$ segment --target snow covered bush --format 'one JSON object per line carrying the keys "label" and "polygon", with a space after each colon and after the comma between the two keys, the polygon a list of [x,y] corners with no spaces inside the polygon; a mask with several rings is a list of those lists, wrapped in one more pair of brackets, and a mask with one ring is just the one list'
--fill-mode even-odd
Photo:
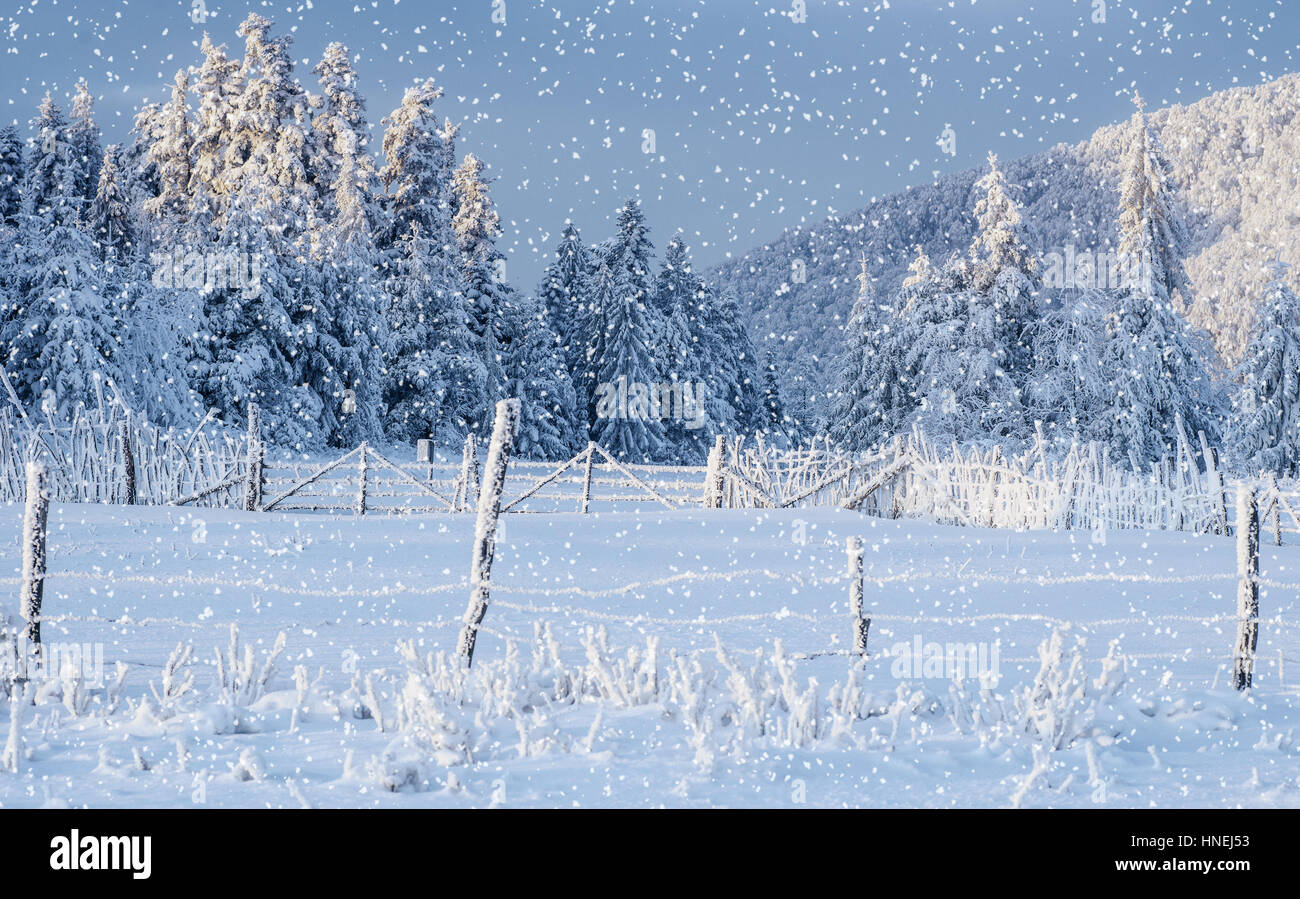
{"label": "snow covered bush", "polygon": [[1015,701],[1024,732],[1051,750],[1062,750],[1097,734],[1105,716],[1103,709],[1113,701],[1124,685],[1126,665],[1114,642],[1102,664],[1102,671],[1096,679],[1088,679],[1084,654],[1087,642],[1068,626],[1055,629],[1039,646],[1040,669],[1033,682],[1018,694]]}
{"label": "snow covered bush", "polygon": [[218,648],[216,653],[217,682],[216,687],[219,702],[230,707],[245,707],[253,704],[266,693],[268,686],[276,671],[276,663],[284,650],[287,638],[284,632],[280,632],[271,649],[259,664],[256,651],[251,644],[241,645],[238,624],[232,624],[229,643],[225,654]]}

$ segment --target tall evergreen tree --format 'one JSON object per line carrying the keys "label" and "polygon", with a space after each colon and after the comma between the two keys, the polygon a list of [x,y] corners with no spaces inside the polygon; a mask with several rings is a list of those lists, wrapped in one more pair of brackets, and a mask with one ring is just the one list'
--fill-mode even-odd
{"label": "tall evergreen tree", "polygon": [[158,138],[149,145],[147,155],[157,173],[158,193],[143,203],[144,212],[154,220],[154,236],[166,243],[168,250],[179,242],[185,229],[190,205],[189,191],[192,179],[191,164],[191,152],[193,144],[188,106],[189,75],[182,67],[175,75],[170,101],[162,108],[158,123]]}
{"label": "tall evergreen tree", "polygon": [[45,218],[39,226],[25,229],[23,239],[33,258],[24,307],[6,326],[5,343],[10,349],[9,371],[21,401],[34,408],[49,398],[60,416],[70,414],[83,405],[94,405],[96,377],[122,384],[117,365],[119,324],[106,297],[96,250],[90,238],[71,222]]}
{"label": "tall evergreen tree", "polygon": [[71,107],[71,115],[66,137],[67,143],[68,164],[73,170],[73,186],[79,207],[83,208],[94,196],[102,163],[103,153],[101,142],[101,134],[93,115],[94,100],[86,82],[82,81],[77,84]]}
{"label": "tall evergreen tree", "polygon": [[1105,367],[1113,373],[1106,420],[1113,454],[1143,463],[1158,460],[1176,446],[1179,418],[1193,434],[1199,429],[1216,434],[1211,413],[1214,401],[1209,375],[1194,344],[1189,327],[1174,305],[1174,293],[1186,295],[1190,287],[1183,265],[1187,237],[1176,207],[1171,168],[1138,100],[1131,126],[1120,192],[1120,255],[1140,270],[1140,276],[1120,291],[1105,354]]}
{"label": "tall evergreen tree", "polygon": [[198,98],[196,118],[193,129],[192,162],[188,187],[189,207],[186,217],[189,223],[188,240],[199,245],[207,245],[215,241],[226,214],[231,190],[228,155],[235,114],[240,105],[243,87],[240,62],[228,58],[226,44],[214,45],[205,33],[201,47],[205,59],[196,72],[192,89]]}
{"label": "tall evergreen tree", "polygon": [[28,217],[37,217],[50,226],[73,222],[80,212],[79,169],[70,164],[68,121],[62,110],[47,92],[41,103],[36,118],[31,122],[36,138],[26,163],[22,192],[23,214]]}
{"label": "tall evergreen tree", "polygon": [[489,403],[489,377],[470,328],[456,233],[452,226],[453,186],[446,176],[451,167],[445,129],[432,108],[443,92],[429,80],[406,90],[401,106],[384,119],[383,149],[385,164],[379,175],[387,188],[389,227],[405,230],[382,240],[391,259],[388,320],[391,341],[387,366],[388,433],[400,439],[431,437],[452,444],[477,427]]}
{"label": "tall evergreen tree", "polygon": [[382,311],[385,304],[380,256],[372,235],[379,213],[376,200],[377,178],[369,155],[364,152],[367,141],[365,106],[345,46],[331,43],[315,71],[320,76],[323,95],[322,108],[315,117],[311,177],[317,189],[322,219],[313,230],[312,255],[318,266],[310,276],[318,280],[322,309],[317,318],[322,329],[310,339],[316,357],[305,374],[319,384],[322,395],[328,397],[324,408],[325,430],[332,445],[350,446],[381,435],[380,401],[384,390],[382,349],[388,339]]}
{"label": "tall evergreen tree", "polygon": [[592,439],[617,458],[640,463],[658,460],[663,451],[663,430],[661,422],[652,415],[650,389],[659,379],[650,348],[651,331],[645,293],[627,281],[627,268],[613,269],[603,264],[598,271],[593,293],[594,314],[592,319],[598,331],[590,364],[596,375],[594,422],[591,427]]}
{"label": "tall evergreen tree", "polygon": [[1279,261],[1273,267],[1273,280],[1253,338],[1236,373],[1239,385],[1234,402],[1234,414],[1229,443],[1240,467],[1251,473],[1261,469],[1272,471],[1284,477],[1293,477],[1300,472],[1300,300],[1285,282],[1287,266]]}
{"label": "tall evergreen tree", "polygon": [[143,214],[144,204],[158,195],[160,189],[157,168],[149,158],[149,148],[160,138],[161,108],[158,103],[145,103],[136,113],[131,131],[131,139],[120,155],[118,162],[124,181],[124,187],[143,241],[147,246],[150,242],[148,217]]}
{"label": "tall evergreen tree", "polygon": [[[583,344],[581,337],[575,330],[581,317],[581,307],[589,291],[588,252],[577,229],[572,222],[566,222],[562,237],[556,248],[556,258],[547,266],[539,287],[539,292],[551,326],[557,335],[569,370],[576,370],[580,367]],[[586,407],[585,399],[580,396],[581,409]]]}
{"label": "tall evergreen tree", "polygon": [[477,428],[487,396],[487,374],[480,358],[472,350],[472,339],[461,294],[448,292],[441,263],[442,250],[425,237],[417,220],[412,222],[410,235],[397,243],[398,261],[390,291],[388,377],[386,395],[387,415],[385,423],[388,436],[403,441],[429,437],[445,445],[456,445]]}
{"label": "tall evergreen tree", "polygon": [[637,199],[628,199],[620,209],[616,219],[616,230],[603,261],[610,268],[613,275],[624,283],[632,299],[642,304],[651,303],[651,256],[654,249],[644,214]]}
{"label": "tall evergreen tree", "polygon": [[889,366],[894,360],[883,360],[882,310],[878,307],[864,252],[861,259],[858,293],[846,327],[834,401],[830,412],[828,434],[838,447],[851,451],[863,451],[872,446],[882,435],[881,423],[880,394],[887,386],[880,383],[882,377],[888,377]]}
{"label": "tall evergreen tree", "polygon": [[105,151],[95,194],[86,215],[87,231],[99,248],[100,257],[111,265],[116,260],[129,260],[138,250],[135,232],[128,199],[122,186],[117,160],[120,149],[117,145],[110,145]]}
{"label": "tall evergreen tree", "polygon": [[[503,277],[504,257],[494,243],[501,231],[499,218],[489,192],[481,161],[469,153],[453,175],[454,216],[452,221],[463,266],[466,303],[479,354],[489,375],[489,387],[492,398],[501,398],[504,382],[503,360],[509,343],[516,335],[510,332],[511,323],[517,317],[509,307],[515,302],[513,291]],[[485,432],[490,419],[489,408],[483,410]]]}
{"label": "tall evergreen tree", "polygon": [[[692,326],[706,292],[703,284],[692,270],[684,241],[676,234],[666,245],[661,269],[654,285],[653,302],[660,319],[653,348],[654,358],[663,383],[674,385],[674,403],[679,389],[683,398],[677,407],[667,411],[665,425],[665,460],[692,462],[705,458],[717,429],[710,426],[709,413],[717,411],[719,396],[710,404],[702,389],[708,391],[704,371],[715,363],[714,358],[706,358]],[[690,398],[691,408],[687,408],[686,396]]]}
{"label": "tall evergreen tree", "polygon": [[329,330],[326,310],[316,282],[305,277],[313,196],[306,165],[309,101],[294,76],[289,37],[271,37],[271,22],[251,13],[238,29],[246,45],[239,76],[244,86],[232,115],[224,176],[230,204],[213,252],[223,260],[241,260],[252,277],[204,291],[200,322],[206,331],[194,357],[197,383],[206,401],[235,421],[241,420],[249,402],[258,402],[268,427],[290,446],[316,446],[329,439],[325,409],[335,402],[336,378],[325,385],[306,368],[316,356],[302,353],[303,346]]}
{"label": "tall evergreen tree", "polygon": [[513,335],[504,356],[504,395],[520,399],[521,405],[520,431],[516,437],[516,451],[525,458],[561,460],[575,454],[586,442],[585,424],[578,421],[579,409],[558,337],[551,328],[541,300],[524,296],[508,313],[515,319],[510,328]]}
{"label": "tall evergreen tree", "polygon": [[1011,197],[995,154],[989,153],[989,171],[976,185],[983,193],[975,207],[978,229],[971,248],[971,257],[974,263],[972,282],[975,300],[990,309],[993,319],[995,345],[992,349],[999,364],[1019,389],[1025,385],[1032,358],[1029,336],[1032,332],[1037,310],[1035,298],[1040,282],[1038,261],[1028,247],[1028,237],[1020,213]]}
{"label": "tall evergreen tree", "polygon": [[786,412],[775,364],[769,357],[760,357],[761,386],[765,410],[767,414],[764,431],[773,438],[781,439],[793,445],[795,436],[792,432],[791,423]]}
{"label": "tall evergreen tree", "polygon": [[14,125],[0,129],[0,226],[16,227],[21,206],[21,189],[23,177],[23,161],[22,142]]}

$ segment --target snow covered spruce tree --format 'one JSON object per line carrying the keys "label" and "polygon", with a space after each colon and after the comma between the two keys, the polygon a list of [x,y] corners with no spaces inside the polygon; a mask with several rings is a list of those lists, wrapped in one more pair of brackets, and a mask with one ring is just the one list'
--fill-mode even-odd
{"label": "snow covered spruce tree", "polygon": [[388,288],[391,293],[387,322],[389,333],[386,434],[397,440],[433,439],[444,445],[455,445],[476,429],[486,397],[487,374],[474,349],[461,294],[447,288],[442,248],[426,237],[418,222],[412,221],[409,235],[396,243],[397,262]]}
{"label": "snow covered spruce tree", "polygon": [[898,423],[886,411],[890,403],[889,394],[901,386],[898,351],[892,338],[896,334],[892,311],[877,304],[864,252],[861,261],[858,294],[846,326],[834,397],[829,416],[828,435],[839,448],[853,452],[865,451],[887,440]]}
{"label": "snow covered spruce tree", "polygon": [[196,118],[194,125],[188,193],[188,239],[202,246],[217,240],[216,226],[225,219],[228,209],[229,187],[227,180],[226,156],[232,134],[234,117],[243,89],[240,62],[228,58],[226,44],[215,45],[205,34],[200,48],[204,58],[195,75],[192,90],[198,98]]}
{"label": "snow covered spruce tree", "polygon": [[[665,459],[684,462],[695,462],[703,459],[712,445],[717,421],[729,421],[731,417],[713,418],[725,396],[721,394],[709,402],[704,371],[714,360],[703,357],[692,326],[706,292],[702,283],[692,270],[681,235],[676,235],[666,244],[661,270],[655,282],[652,295],[661,320],[653,353],[664,383],[673,385],[670,397],[682,396],[678,409],[664,410]],[[688,396],[691,408],[686,408]]]}
{"label": "snow covered spruce tree", "polygon": [[385,428],[389,436],[403,441],[429,437],[449,446],[460,442],[477,427],[489,403],[489,376],[475,345],[464,294],[464,281],[452,218],[451,147],[432,106],[443,94],[430,79],[406,91],[401,105],[382,121],[386,128],[383,141],[384,166],[379,174],[387,189],[388,226],[379,243],[386,248],[389,269],[387,325],[390,333],[387,364]]}
{"label": "snow covered spruce tree", "polygon": [[1022,402],[1023,387],[1029,379],[1032,357],[1030,342],[1037,284],[1037,263],[1027,248],[1021,220],[994,156],[990,155],[990,170],[977,185],[982,194],[975,207],[978,228],[968,254],[951,258],[938,273],[921,253],[913,263],[898,344],[903,350],[906,379],[920,404],[913,417],[926,434],[942,442],[1016,441],[1029,433]]}
{"label": "snow covered spruce tree", "polygon": [[100,130],[95,122],[93,112],[94,100],[86,81],[79,81],[76,87],[71,107],[71,115],[66,137],[67,164],[70,165],[75,197],[88,203],[94,196],[102,163],[103,154]]}
{"label": "snow covered spruce tree", "polygon": [[1187,235],[1175,203],[1172,169],[1138,99],[1131,125],[1120,190],[1119,253],[1133,276],[1117,295],[1103,364],[1111,380],[1107,412],[1102,416],[1113,455],[1145,465],[1171,453],[1177,442],[1177,424],[1180,416],[1193,437],[1200,428],[1215,437],[1214,391],[1202,354],[1209,352],[1207,340],[1197,339],[1174,304],[1178,294],[1185,308],[1190,305],[1190,284],[1182,263],[1187,251]]}
{"label": "snow covered spruce tree", "polygon": [[1054,441],[1067,446],[1075,437],[1085,441],[1107,438],[1108,426],[1104,418],[1109,409],[1109,383],[1111,376],[1104,363],[1113,299],[1108,291],[1088,287],[1072,298],[1061,297],[1038,317],[1035,331],[1033,372],[1026,391],[1026,404],[1033,419],[1044,423]]}
{"label": "snow covered spruce tree", "polygon": [[10,125],[0,130],[0,226],[16,227],[21,206],[21,190],[23,175],[23,159],[22,142],[15,126]]}
{"label": "snow covered spruce tree", "polygon": [[1037,315],[1036,293],[1041,286],[1038,261],[1028,247],[1028,234],[1019,211],[1011,197],[995,154],[990,153],[988,159],[990,170],[976,185],[984,193],[975,206],[978,229],[971,248],[973,264],[973,300],[992,317],[991,328],[995,342],[991,349],[1002,369],[1018,390],[1024,386],[1032,358],[1031,336]]}
{"label": "snow covered spruce tree", "polygon": [[79,407],[96,405],[96,379],[124,383],[118,371],[119,325],[105,288],[94,242],[73,221],[36,214],[29,217],[20,238],[31,262],[25,274],[26,292],[22,310],[8,322],[5,342],[9,349],[9,371],[21,401],[34,407],[50,399],[56,414],[70,415]]}
{"label": "snow covered spruce tree", "polygon": [[658,370],[651,355],[652,333],[645,292],[628,283],[628,269],[602,263],[596,274],[588,322],[589,362],[593,383],[590,433],[593,439],[616,458],[640,463],[658,460],[665,449],[662,423],[651,414],[649,389],[658,381]]}
{"label": "snow covered spruce tree", "polygon": [[[501,231],[500,220],[489,192],[489,184],[483,173],[483,163],[473,154],[468,154],[453,174],[452,184],[454,211],[452,223],[461,260],[470,330],[474,336],[476,349],[488,375],[488,391],[492,400],[503,398],[505,355],[513,338],[515,311],[510,308],[515,302],[513,290],[503,276],[505,261],[495,242]],[[491,424],[491,402],[482,410],[479,431],[486,433]]]}
{"label": "snow covered spruce tree", "polygon": [[143,202],[143,210],[152,221],[152,234],[159,248],[170,251],[184,240],[190,207],[192,131],[188,106],[189,74],[185,68],[176,72],[169,102],[162,107],[156,123],[157,137],[147,148],[147,158],[156,172],[158,193]]}
{"label": "snow covered spruce tree", "polygon": [[102,270],[94,242],[81,228],[81,219],[87,205],[81,182],[86,154],[101,155],[87,143],[87,135],[96,132],[83,96],[77,124],[82,156],[75,156],[70,148],[70,125],[51,97],[46,94],[32,128],[37,133],[23,176],[23,204],[17,235],[16,273],[11,282],[15,301],[6,312],[2,335],[7,365],[21,402],[34,408],[49,399],[57,415],[96,403],[96,379],[120,381],[115,367],[119,329],[101,281]]}
{"label": "snow covered spruce tree", "polygon": [[[590,290],[588,252],[576,227],[567,221],[561,239],[556,248],[556,258],[547,266],[540,283],[538,293],[543,303],[552,329],[557,335],[567,370],[573,372],[580,370],[584,354],[584,342],[577,328],[582,316],[582,306]],[[585,394],[586,384],[581,380],[573,384],[579,411],[587,408],[588,398]]]}
{"label": "snow covered spruce tree", "polygon": [[194,317],[203,330],[192,355],[193,382],[207,405],[218,408],[229,423],[241,422],[250,401],[258,404],[269,430],[290,446],[317,445],[323,441],[320,420],[325,402],[314,385],[298,378],[299,355],[303,334],[316,328],[314,318],[319,306],[304,290],[305,228],[312,196],[305,161],[308,120],[308,98],[294,77],[289,37],[271,37],[269,20],[251,13],[237,31],[246,41],[239,77],[244,86],[232,106],[221,182],[227,191],[228,209],[215,226],[215,244],[165,247],[238,268],[238,276],[209,283],[201,277],[184,288],[201,292],[201,312]]}
{"label": "snow covered spruce tree", "polygon": [[159,136],[158,129],[160,106],[156,103],[145,103],[135,114],[129,140],[120,154],[119,165],[124,181],[124,187],[143,242],[147,247],[150,242],[148,235],[150,223],[149,218],[143,214],[144,203],[157,196],[159,191],[158,177],[156,167],[148,158],[149,148]]}
{"label": "snow covered spruce tree", "polygon": [[7,322],[17,315],[22,306],[21,300],[25,290],[19,268],[22,255],[16,238],[22,209],[23,158],[21,141],[14,125],[0,130],[0,362],[5,358],[3,336]]}
{"label": "snow covered spruce tree", "polygon": [[585,423],[580,421],[581,412],[565,361],[565,355],[559,339],[551,328],[542,301],[533,297],[517,295],[506,312],[506,328],[510,336],[503,356],[504,392],[507,398],[519,399],[521,412],[515,449],[521,457],[534,459],[563,460],[577,453],[587,442]]}
{"label": "snow covered spruce tree", "polygon": [[[145,333],[137,333],[135,319],[138,300],[147,288],[148,280],[139,252],[134,225],[116,161],[120,149],[114,144],[105,150],[95,194],[84,216],[85,229],[95,246],[94,263],[99,273],[99,282],[106,305],[106,311],[116,323],[120,346],[118,369],[123,380],[121,387],[136,409],[146,409],[153,398],[172,412],[178,411],[170,401],[176,394],[174,386],[160,392],[157,374],[172,361],[156,342],[156,332],[148,328]],[[148,411],[152,420],[165,420],[164,411],[156,406]],[[183,378],[183,366],[174,371]]]}
{"label": "snow covered spruce tree", "polygon": [[793,423],[787,415],[775,363],[768,357],[762,356],[760,360],[760,383],[764,405],[767,416],[762,431],[771,438],[783,442],[787,446],[792,446],[798,441],[798,435],[793,427]]}
{"label": "snow covered spruce tree", "polygon": [[69,122],[63,111],[48,92],[40,103],[37,114],[31,124],[35,137],[24,168],[22,190],[22,213],[25,218],[38,217],[41,223],[52,224],[74,221],[81,210],[81,196],[78,189],[78,168],[70,165],[67,147]]}
{"label": "snow covered spruce tree", "polygon": [[884,444],[907,429],[922,400],[916,385],[922,380],[929,353],[908,343],[921,335],[931,338],[941,337],[953,311],[939,302],[940,274],[918,244],[907,274],[891,301],[871,312],[865,308],[858,313],[859,320],[872,316],[875,330],[851,325],[849,339],[858,341],[861,347],[860,366],[850,357],[842,363],[840,392],[827,428],[839,444],[850,451],[864,451]]}
{"label": "snow covered spruce tree", "polygon": [[1246,473],[1268,470],[1286,478],[1300,473],[1300,301],[1285,281],[1287,266],[1279,261],[1273,265],[1273,280],[1258,320],[1256,331],[1236,372],[1237,388],[1228,442],[1236,464]]}
{"label": "snow covered spruce tree", "polygon": [[[643,214],[637,201],[629,198],[618,211],[616,235],[593,248],[589,258],[593,268],[589,301],[585,303],[574,326],[585,342],[578,369],[572,372],[579,393],[588,399],[587,424],[593,440],[605,445],[600,435],[609,436],[620,430],[615,421],[630,422],[623,404],[615,404],[617,415],[611,419],[608,403],[603,416],[598,410],[603,397],[622,383],[625,391],[634,384],[651,385],[659,381],[659,370],[652,355],[659,328],[657,308],[651,304],[650,255],[653,248]],[[627,424],[628,438],[622,442],[639,457],[644,451],[662,452],[662,428],[657,420],[649,428],[646,439],[629,436],[642,433],[642,423]],[[648,404],[644,414],[649,418]]]}
{"label": "snow covered spruce tree", "polygon": [[321,108],[313,120],[309,173],[317,195],[310,250],[315,265],[307,274],[321,305],[315,317],[317,329],[307,330],[299,370],[323,398],[322,429],[331,445],[348,447],[383,436],[379,404],[383,388],[383,348],[388,340],[382,312],[385,302],[379,253],[374,241],[374,225],[380,214],[377,203],[378,179],[366,147],[365,101],[357,91],[357,77],[343,44],[330,44],[316,69],[322,88]]}

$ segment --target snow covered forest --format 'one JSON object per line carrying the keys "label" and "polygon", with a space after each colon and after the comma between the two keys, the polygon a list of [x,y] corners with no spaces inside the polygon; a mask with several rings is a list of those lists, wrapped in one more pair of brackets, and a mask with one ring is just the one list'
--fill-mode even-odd
{"label": "snow covered forest", "polygon": [[[1103,129],[1083,143],[1004,162],[998,178],[990,169],[952,174],[783,237],[711,271],[711,276],[739,291],[752,333],[781,336],[758,344],[775,361],[786,411],[806,431],[826,431],[862,448],[919,422],[933,438],[1017,443],[1041,421],[1058,441],[1098,439],[1139,469],[1167,452],[1175,417],[1200,421],[1238,469],[1294,472],[1297,433],[1292,402],[1295,269],[1294,192],[1300,77],[1289,75],[1258,86],[1223,91],[1190,105],[1155,110]],[[1117,263],[1156,277],[1149,290],[1133,278],[1110,278]],[[989,334],[990,318],[1016,318],[1008,334]],[[990,287],[1010,267],[1016,283]],[[1007,241],[1008,251],[992,249],[990,241]]]}
{"label": "snow covered forest", "polygon": [[512,287],[496,240],[502,230],[485,165],[472,151],[458,155],[456,126],[436,111],[444,90],[430,79],[406,90],[401,106],[384,116],[379,162],[371,154],[366,102],[346,46],[333,42],[313,68],[319,91],[307,91],[296,78],[290,35],[276,35],[268,19],[253,13],[239,26],[243,59],[204,37],[201,62],[177,70],[169,101],[139,108],[128,145],[102,147],[90,85],[79,83],[68,112],[48,93],[39,105],[27,146],[15,126],[0,131],[0,345],[18,403],[58,419],[113,398],[164,426],[192,427],[214,408],[225,424],[242,428],[248,404],[256,402],[276,443],[302,450],[424,438],[458,448],[467,434],[483,434],[495,400],[508,395],[522,400],[524,427],[516,451],[529,458],[566,459],[593,439],[623,460],[700,461],[716,434],[781,432],[780,416],[763,391],[757,362],[731,292],[715,292],[694,273],[682,238],[669,238],[656,265],[650,227],[633,196],[619,209],[616,234],[590,245],[569,225],[536,291]]}
{"label": "snow covered forest", "polygon": [[[109,14],[65,0],[0,12],[0,82],[10,87],[0,155],[0,807],[1220,807],[1300,806],[1300,350],[1300,7],[1271,0],[1004,3],[671,0],[234,3],[226,9],[113,0]],[[1041,855],[1055,861],[1061,834],[1045,830]]]}
{"label": "snow covered forest", "polygon": [[[717,435],[757,435],[787,447],[824,435],[848,452],[875,449],[916,428],[929,439],[1021,448],[1045,428],[1052,446],[1096,440],[1139,472],[1174,451],[1177,432],[1205,432],[1231,467],[1292,475],[1300,464],[1294,280],[1277,245],[1250,243],[1238,285],[1193,280],[1186,197],[1154,117],[1141,108],[1091,152],[1113,158],[1117,189],[1090,190],[1091,169],[1056,158],[1012,165],[1015,182],[995,159],[967,192],[961,180],[905,196],[851,226],[793,237],[701,278],[680,233],[668,239],[656,261],[651,227],[634,196],[619,207],[614,235],[589,243],[568,223],[536,290],[511,286],[487,167],[473,152],[458,153],[458,127],[436,111],[443,90],[430,79],[406,90],[401,106],[381,118],[381,146],[372,149],[365,99],[346,46],[330,43],[312,70],[318,90],[307,91],[296,77],[290,38],[256,13],[241,24],[242,60],[205,35],[200,62],[177,70],[169,101],[139,108],[129,144],[102,146],[90,86],[79,82],[67,114],[51,94],[42,99],[27,142],[12,125],[0,133],[0,347],[17,403],[63,419],[110,396],[164,427],[192,427],[212,409],[227,426],[242,427],[249,402],[260,406],[275,442],[299,450],[429,438],[448,448],[483,432],[494,401],[512,395],[523,401],[521,456],[567,459],[592,440],[628,462],[699,463]],[[1090,200],[1069,215],[1073,229],[1055,250],[1023,210],[1060,195]],[[858,245],[853,308],[841,324],[820,325],[845,284],[846,244]],[[1295,78],[1241,94],[1241,103],[1294,106]],[[1270,136],[1250,133],[1240,142],[1263,153]]]}

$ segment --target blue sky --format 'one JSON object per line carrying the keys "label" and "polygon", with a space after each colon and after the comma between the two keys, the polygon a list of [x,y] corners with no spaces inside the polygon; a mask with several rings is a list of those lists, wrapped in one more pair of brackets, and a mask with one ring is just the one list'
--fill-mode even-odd
{"label": "blue sky", "polygon": [[[905,0],[841,3],[806,0],[801,22],[797,3],[726,0],[541,2],[519,0],[242,3],[184,0],[78,3],[37,0],[0,13],[0,118],[26,125],[46,89],[65,97],[81,77],[90,82],[107,142],[124,140],[137,105],[164,97],[176,68],[197,64],[204,30],[242,56],[236,26],[249,11],[259,11],[294,36],[299,78],[314,91],[311,69],[327,42],[344,41],[355,55],[378,144],[379,121],[414,80],[433,77],[446,89],[441,113],[463,123],[460,147],[487,161],[504,225],[511,280],[526,288],[535,282],[567,218],[592,242],[605,236],[622,197],[640,196],[660,249],[675,230],[683,230],[698,266],[740,253],[802,222],[813,222],[942,173],[981,164],[989,149],[1008,157],[1083,138],[1099,126],[1127,116],[1135,87],[1154,105],[1193,101],[1215,90],[1258,82],[1297,70],[1300,6],[1295,0],[1122,2],[1115,0]],[[936,144],[949,125],[956,138],[954,156]]]}

